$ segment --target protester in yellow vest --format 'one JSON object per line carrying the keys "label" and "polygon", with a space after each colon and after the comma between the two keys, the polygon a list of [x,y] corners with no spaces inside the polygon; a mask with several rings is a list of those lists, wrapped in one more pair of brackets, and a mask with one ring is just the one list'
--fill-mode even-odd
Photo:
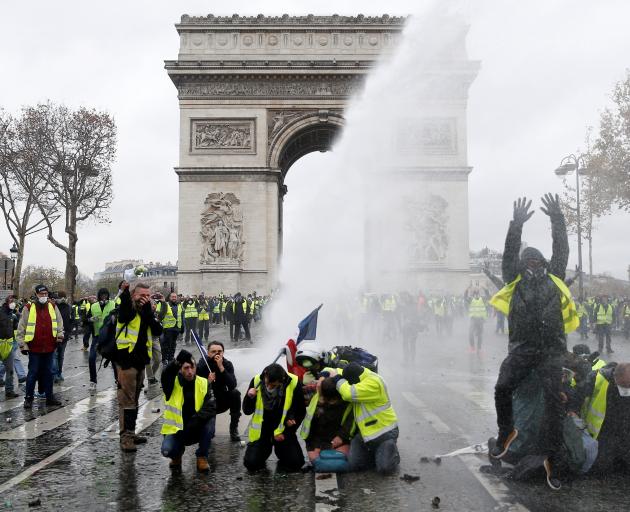
{"label": "protester in yellow vest", "polygon": [[562,488],[557,472],[558,452],[562,446],[562,427],[564,416],[564,406],[561,400],[563,356],[566,352],[566,334],[577,328],[579,321],[571,295],[564,282],[569,253],[567,231],[558,196],[546,194],[542,199],[544,213],[550,217],[552,229],[553,251],[552,258],[548,262],[536,248],[526,247],[520,257],[522,226],[535,213],[529,209],[532,203],[525,198],[519,199],[514,203],[513,219],[508,229],[502,263],[503,282],[509,283],[490,300],[491,304],[508,316],[509,334],[508,355],[501,365],[495,389],[495,401],[499,432],[496,445],[491,451],[491,456],[500,459],[507,454],[511,443],[519,434],[514,427],[512,396],[521,383],[534,371],[543,377],[541,381],[545,402],[545,415],[541,428],[541,455],[545,456],[544,465],[549,487],[554,490]]}
{"label": "protester in yellow vest", "polygon": [[196,365],[192,354],[185,350],[181,350],[175,359],[162,371],[161,380],[165,404],[161,432],[164,436],[161,449],[162,455],[171,459],[170,466],[172,470],[181,468],[182,456],[186,447],[198,443],[198,448],[196,452],[197,462],[197,471],[202,472],[210,471],[207,458],[211,442],[215,432],[216,405],[212,390],[207,379],[196,375]]}
{"label": "protester in yellow vest", "polygon": [[611,330],[613,322],[613,315],[614,307],[609,302],[609,297],[605,295],[600,298],[600,302],[595,304],[594,310],[595,324],[595,329],[598,340],[598,350],[602,353],[604,345],[604,339],[606,342],[606,349],[607,353],[612,353],[614,352],[611,346]]}
{"label": "protester in yellow vest", "polygon": [[342,375],[335,376],[337,390],[344,400],[352,403],[355,420],[359,433],[352,438],[349,459],[350,471],[359,471],[374,467],[377,472],[383,474],[392,474],[399,466],[400,458],[397,447],[397,440],[399,433],[397,416],[394,410],[385,384],[381,376],[355,363],[350,363],[343,370]]}
{"label": "protester in yellow vest", "polygon": [[266,461],[274,449],[279,467],[291,471],[298,471],[304,464],[304,455],[297,439],[296,432],[305,415],[305,407],[301,384],[296,376],[285,371],[283,367],[277,364],[271,364],[265,368],[261,374],[256,376],[250,381],[247,393],[243,401],[243,414],[248,415],[253,414],[248,433],[249,440],[244,457],[244,465],[250,472],[264,468]]}
{"label": "protester in yellow vest", "polygon": [[151,361],[153,336],[159,336],[162,332],[162,327],[155,317],[149,286],[140,282],[134,285],[133,293],[129,292],[128,285],[120,296],[121,301],[118,313],[118,319],[116,327],[116,339],[117,351],[115,361],[117,373],[120,434],[121,449],[126,452],[136,451],[136,444],[146,443],[146,438],[135,435],[136,420],[138,412],[138,401],[144,380],[145,366]]}
{"label": "protester in yellow vest", "polygon": [[[483,340],[483,325],[488,316],[487,308],[485,300],[481,296],[478,288],[474,288],[471,293],[470,287],[465,293],[464,298],[468,305],[469,327],[469,352],[473,353],[476,351],[481,352]],[[475,337],[477,341],[475,348]],[[486,290],[486,295],[488,294]]]}
{"label": "protester in yellow vest", "polygon": [[15,314],[16,308],[15,296],[9,294],[0,307],[0,361],[4,366],[5,373],[4,377],[5,385],[5,399],[11,399],[16,398],[20,395],[14,391],[15,387],[14,382],[14,363],[17,345],[15,341],[14,331],[17,323],[17,318]]}
{"label": "protester in yellow vest", "polygon": [[608,365],[590,374],[584,383],[579,385],[575,398],[569,404],[569,410],[573,414],[580,414],[590,435],[598,441],[598,456],[590,472],[598,474],[606,474],[615,468],[630,470],[630,431],[628,427],[630,423],[630,363],[609,363]]}
{"label": "protester in yellow vest", "polygon": [[33,403],[35,386],[36,382],[41,382],[46,398],[46,406],[58,406],[62,404],[53,394],[52,360],[57,344],[63,342],[64,336],[64,326],[60,311],[49,299],[47,287],[41,284],[34,287],[37,298],[36,302],[25,305],[18,325],[16,337],[22,352],[29,354],[29,361],[24,404],[24,409],[31,409]]}

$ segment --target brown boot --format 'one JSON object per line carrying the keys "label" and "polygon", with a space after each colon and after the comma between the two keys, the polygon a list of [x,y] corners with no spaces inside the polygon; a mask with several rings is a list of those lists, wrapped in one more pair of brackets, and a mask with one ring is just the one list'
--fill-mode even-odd
{"label": "brown boot", "polygon": [[121,433],[120,444],[122,451],[128,453],[137,451],[137,448],[134,442],[134,438],[131,434],[127,432]]}
{"label": "brown boot", "polygon": [[209,465],[207,459],[207,457],[197,457],[197,468],[198,472],[200,472],[204,473],[209,471]]}
{"label": "brown boot", "polygon": [[179,456],[171,459],[171,463],[170,461],[169,466],[171,469],[179,469],[181,468],[182,458],[183,457]]}

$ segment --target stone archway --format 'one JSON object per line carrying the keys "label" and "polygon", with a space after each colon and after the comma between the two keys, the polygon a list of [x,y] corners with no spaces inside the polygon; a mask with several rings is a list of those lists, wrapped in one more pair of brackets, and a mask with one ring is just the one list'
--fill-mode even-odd
{"label": "stone archway", "polygon": [[[344,123],[343,113],[349,98],[359,89],[375,62],[395,49],[406,19],[400,17],[330,16],[226,17],[184,15],[176,26],[181,41],[177,60],[166,61],[165,67],[178,92],[180,112],[180,165],[175,169],[179,179],[179,287],[182,292],[257,290],[267,293],[276,283],[282,236],[282,199],[285,193],[284,176],[293,163],[308,152],[328,150]],[[452,106],[446,119],[431,118],[409,135],[409,144],[422,145],[439,158],[416,163],[418,178],[441,170],[447,181],[457,181],[459,197],[466,195],[468,172],[465,153],[465,111],[467,90],[476,73],[477,65],[466,59],[463,39],[456,66],[448,66],[440,72],[439,91]],[[463,272],[468,270],[467,229],[465,246],[454,248],[437,266],[447,272]],[[467,225],[467,213],[458,209],[453,221]],[[427,128],[439,130],[439,137],[426,137]],[[436,262],[427,262],[432,273]]]}

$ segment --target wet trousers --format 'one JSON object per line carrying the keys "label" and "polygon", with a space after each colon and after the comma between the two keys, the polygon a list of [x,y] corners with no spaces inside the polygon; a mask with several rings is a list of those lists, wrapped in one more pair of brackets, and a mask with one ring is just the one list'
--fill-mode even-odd
{"label": "wet trousers", "polygon": [[600,324],[596,326],[596,330],[598,342],[598,350],[602,353],[604,345],[604,339],[606,343],[606,348],[609,352],[612,349],[611,344],[611,326],[606,324]]}
{"label": "wet trousers", "polygon": [[278,465],[287,470],[296,471],[300,469],[304,464],[304,455],[298,441],[295,433],[289,433],[285,432],[285,437],[284,441],[278,442],[271,436],[263,436],[257,441],[248,443],[244,457],[244,464],[247,469],[251,471],[255,471],[265,467],[265,463],[271,454],[273,449],[278,459]]}
{"label": "wet trousers", "polygon": [[184,319],[185,329],[185,344],[190,344],[191,340],[191,332],[192,330],[196,330],[197,326],[197,317],[190,317]]}
{"label": "wet trousers", "polygon": [[144,376],[144,369],[139,370],[132,367],[127,369],[117,368],[117,380],[118,386],[117,395],[119,410],[119,424],[121,441],[126,437],[134,438],[138,408],[138,400],[143,386]]}
{"label": "wet trousers", "polygon": [[482,344],[483,340],[483,332],[484,318],[470,318],[469,331],[469,346],[474,349],[475,345],[475,337],[477,341],[477,349],[481,349]]}
{"label": "wet trousers", "polygon": [[215,393],[216,407],[216,414],[220,414],[229,410],[231,419],[230,424],[230,429],[239,427],[238,426],[239,419],[241,415],[241,395],[239,389],[235,389],[224,393]]}
{"label": "wet trousers", "polygon": [[513,418],[512,395],[524,379],[529,376],[532,371],[536,370],[543,388],[545,406],[541,429],[541,445],[545,455],[553,456],[562,447],[562,427],[564,416],[564,406],[561,399],[562,383],[562,362],[560,356],[552,356],[516,354],[511,353],[505,358],[501,365],[495,389],[495,404],[497,416],[497,422],[500,436],[506,436],[514,429]]}
{"label": "wet trousers", "polygon": [[33,399],[34,395],[35,385],[39,380],[42,390],[45,394],[47,399],[52,399],[53,394],[52,360],[54,352],[44,353],[37,353],[29,352],[28,372],[26,381],[25,398]]}
{"label": "wet trousers", "polygon": [[62,343],[58,343],[55,351],[53,356],[52,365],[52,369],[53,379],[57,379],[62,377],[63,365],[66,347],[69,338],[69,334]]}
{"label": "wet trousers", "polygon": [[154,338],[152,346],[152,355],[150,363],[145,366],[146,375],[148,379],[156,379],[160,366],[162,360],[161,349],[159,338]]}
{"label": "wet trousers", "polygon": [[197,331],[201,341],[203,342],[208,340],[209,334],[209,325],[210,321],[208,320],[199,320],[198,323],[198,331]]}
{"label": "wet trousers", "polygon": [[6,359],[2,360],[4,370],[5,370],[4,378],[5,382],[5,394],[8,393],[14,392],[14,364],[15,350],[12,350],[9,354]]}
{"label": "wet trousers", "polygon": [[399,453],[397,448],[398,428],[394,429],[367,443],[364,442],[361,435],[356,435],[351,441],[348,459],[350,471],[360,471],[374,468],[378,473],[385,474],[392,474],[398,468],[400,461]]}
{"label": "wet trousers", "polygon": [[83,325],[83,346],[86,350],[90,345],[90,337],[94,338],[93,333],[93,327],[92,323],[86,322]]}
{"label": "wet trousers", "polygon": [[177,340],[179,334],[179,330],[173,329],[165,329],[160,339],[162,359],[163,365],[165,366],[169,363],[174,360]]}
{"label": "wet trousers", "polygon": [[245,340],[251,341],[251,336],[249,326],[249,321],[237,321],[234,325],[234,335],[233,340],[238,343],[240,336],[241,326],[243,327],[245,335]]}
{"label": "wet trousers", "polygon": [[207,457],[211,442],[215,434],[215,416],[206,422],[200,429],[188,430],[185,428],[174,434],[169,434],[164,436],[161,448],[161,452],[164,457],[175,458],[182,456],[186,447],[195,444],[199,444],[195,453],[197,457]]}

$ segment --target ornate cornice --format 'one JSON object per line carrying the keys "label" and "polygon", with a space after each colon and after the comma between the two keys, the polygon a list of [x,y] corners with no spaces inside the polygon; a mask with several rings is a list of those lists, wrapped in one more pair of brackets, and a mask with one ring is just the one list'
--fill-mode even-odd
{"label": "ornate cornice", "polygon": [[212,14],[205,16],[192,16],[185,14],[181,16],[181,22],[177,25],[178,29],[187,26],[231,26],[235,27],[250,26],[363,26],[392,26],[402,28],[407,18],[403,16],[392,16],[385,14],[381,16],[365,16],[361,14],[354,16],[342,16],[335,14],[328,16],[316,16],[311,14],[304,16],[290,16],[286,14],[279,16],[266,16],[262,14],[255,16],[241,16],[235,14],[231,16],[216,16]]}

